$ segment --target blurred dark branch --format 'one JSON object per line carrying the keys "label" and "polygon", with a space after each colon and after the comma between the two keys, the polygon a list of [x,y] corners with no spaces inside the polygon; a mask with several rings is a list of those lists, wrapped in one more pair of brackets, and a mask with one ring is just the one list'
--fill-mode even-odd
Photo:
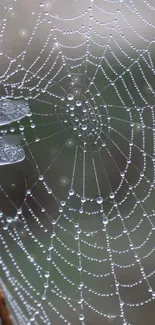
{"label": "blurred dark branch", "polygon": [[5,300],[4,294],[2,289],[0,287],[0,320],[2,324],[3,325],[14,325],[11,319],[11,316]]}

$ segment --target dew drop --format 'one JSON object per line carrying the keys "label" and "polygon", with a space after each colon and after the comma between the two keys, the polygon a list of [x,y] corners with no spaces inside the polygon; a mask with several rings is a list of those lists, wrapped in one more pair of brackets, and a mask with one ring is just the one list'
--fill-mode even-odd
{"label": "dew drop", "polygon": [[50,274],[48,271],[45,273],[45,277],[48,278],[49,278]]}
{"label": "dew drop", "polygon": [[75,110],[74,109],[74,105],[71,105],[70,108],[71,111]]}
{"label": "dew drop", "polygon": [[46,300],[46,296],[44,294],[42,297],[42,300]]}
{"label": "dew drop", "polygon": [[78,228],[79,227],[79,223],[75,223],[75,228]]}
{"label": "dew drop", "polygon": [[11,131],[13,133],[15,130],[14,126],[13,128],[12,126],[10,129],[10,133]]}
{"label": "dew drop", "polygon": [[103,198],[102,197],[98,197],[97,199],[97,203],[100,204],[102,204],[103,200]]}
{"label": "dew drop", "polygon": [[8,216],[10,217],[7,217],[7,222],[10,223],[13,221],[12,217]]}
{"label": "dew drop", "polygon": [[80,107],[82,105],[81,101],[76,101],[76,106]]}
{"label": "dew drop", "polygon": [[6,226],[3,226],[3,230],[7,230],[8,229],[8,225],[4,225]]}
{"label": "dew drop", "polygon": [[22,125],[20,125],[19,128],[20,131],[23,131],[24,130],[24,126]]}
{"label": "dew drop", "polygon": [[60,202],[61,206],[65,206],[66,202],[64,201],[62,201]]}
{"label": "dew drop", "polygon": [[49,286],[49,284],[48,283],[44,283],[44,288],[48,288]]}
{"label": "dew drop", "polygon": [[83,321],[84,319],[84,315],[82,314],[79,315],[79,320]]}
{"label": "dew drop", "polygon": [[112,191],[109,196],[112,200],[115,196],[115,195]]}
{"label": "dew drop", "polygon": [[83,131],[87,130],[87,125],[85,124],[82,125],[82,129]]}
{"label": "dew drop", "polygon": [[109,221],[107,217],[104,217],[103,220],[103,224],[106,225],[107,225]]}
{"label": "dew drop", "polygon": [[72,196],[74,195],[74,190],[72,189],[69,190],[69,195]]}
{"label": "dew drop", "polygon": [[84,285],[83,281],[82,283],[81,281],[79,285],[81,286],[79,287],[81,287],[85,286]]}
{"label": "dew drop", "polygon": [[68,94],[67,99],[68,97],[69,102],[70,101],[74,99],[74,95],[72,94]]}

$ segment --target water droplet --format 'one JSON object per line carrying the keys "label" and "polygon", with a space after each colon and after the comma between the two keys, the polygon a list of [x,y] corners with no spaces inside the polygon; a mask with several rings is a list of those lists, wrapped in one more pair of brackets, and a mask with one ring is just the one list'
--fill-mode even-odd
{"label": "water droplet", "polygon": [[13,132],[11,133],[15,132],[15,128],[13,127],[11,127],[10,130],[10,132]]}
{"label": "water droplet", "polygon": [[3,226],[3,230],[7,230],[8,229],[8,225],[4,225],[6,226]]}
{"label": "water droplet", "polygon": [[72,196],[74,195],[74,190],[72,189],[69,190],[69,195]]}
{"label": "water droplet", "polygon": [[87,130],[87,125],[85,124],[82,125],[82,130],[85,130],[83,131]]}
{"label": "water droplet", "polygon": [[20,131],[23,131],[24,130],[24,126],[22,125],[20,125],[19,128]]}
{"label": "water droplet", "polygon": [[75,223],[75,228],[78,228],[79,227],[79,223]]}
{"label": "water droplet", "polygon": [[84,319],[84,315],[82,314],[79,315],[79,320],[83,321]]}
{"label": "water droplet", "polygon": [[46,296],[44,294],[42,297],[42,300],[46,300]]}
{"label": "water droplet", "polygon": [[74,95],[72,94],[68,94],[67,99],[68,97],[69,102],[70,101],[74,99]]}
{"label": "water droplet", "polygon": [[48,283],[44,283],[44,288],[48,288],[49,286],[49,284]]}
{"label": "water droplet", "polygon": [[80,107],[82,105],[81,101],[76,101],[76,106]]}
{"label": "water droplet", "polygon": [[65,206],[66,202],[64,201],[62,201],[60,202],[61,206]]}
{"label": "water droplet", "polygon": [[50,274],[48,270],[45,274],[45,277],[48,278],[50,277]]}
{"label": "water droplet", "polygon": [[106,225],[107,225],[109,221],[107,217],[104,217],[103,220],[103,224]]}
{"label": "water droplet", "polygon": [[115,195],[112,191],[109,196],[112,200],[115,196]]}
{"label": "water droplet", "polygon": [[98,197],[96,201],[97,201],[98,204],[102,204],[103,200],[103,198],[102,197]]}
{"label": "water droplet", "polygon": [[10,223],[13,221],[12,217],[8,216],[10,217],[7,217],[7,222]]}
{"label": "water droplet", "polygon": [[79,286],[80,284],[80,287],[83,287],[84,286],[84,282],[80,282]]}

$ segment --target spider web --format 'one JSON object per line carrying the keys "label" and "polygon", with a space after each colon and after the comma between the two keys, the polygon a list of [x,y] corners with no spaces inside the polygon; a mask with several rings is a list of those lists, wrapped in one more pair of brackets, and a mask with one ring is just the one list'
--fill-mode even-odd
{"label": "spider web", "polygon": [[[0,282],[18,324],[102,324],[112,323],[118,325],[153,323],[153,311],[155,295],[154,239],[155,221],[154,223],[155,152],[154,139],[155,135],[154,60],[154,1],[115,0],[63,1],[3,1],[0,5],[0,57],[1,111],[0,115],[1,147],[1,157],[7,142],[7,161],[0,168],[0,200],[1,204],[0,223],[1,229],[0,233],[1,247],[0,255],[1,277]],[[14,150],[14,161],[11,154],[9,150]],[[22,159],[17,156],[22,149]],[[4,101],[7,108],[4,113]]]}

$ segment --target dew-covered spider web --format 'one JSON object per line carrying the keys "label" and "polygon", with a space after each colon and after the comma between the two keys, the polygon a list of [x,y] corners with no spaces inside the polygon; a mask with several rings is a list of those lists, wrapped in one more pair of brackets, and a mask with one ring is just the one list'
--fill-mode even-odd
{"label": "dew-covered spider web", "polygon": [[56,325],[89,325],[96,324],[133,325],[154,324],[155,292],[155,123],[155,5],[154,0],[52,0],[47,1],[31,0],[0,0],[0,200],[0,285],[4,292],[15,324]]}

